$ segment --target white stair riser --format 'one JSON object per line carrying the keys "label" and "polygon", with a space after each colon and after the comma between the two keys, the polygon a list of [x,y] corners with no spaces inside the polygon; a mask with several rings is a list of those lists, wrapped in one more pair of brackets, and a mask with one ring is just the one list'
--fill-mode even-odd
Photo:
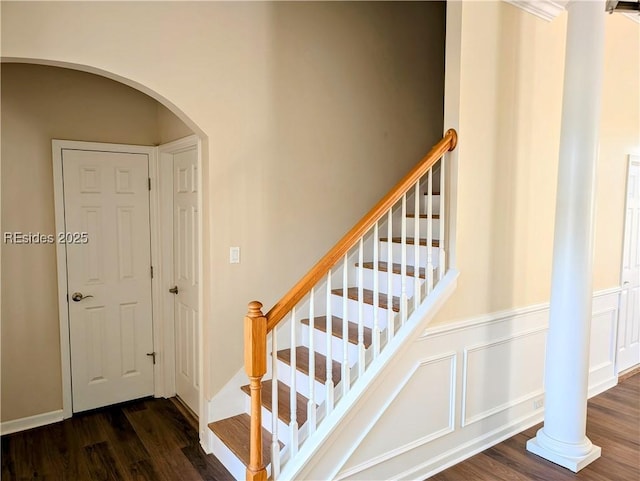
{"label": "white stair riser", "polygon": [[[314,350],[320,353],[326,357],[327,353],[326,333],[318,329],[314,329]],[[332,359],[342,363],[343,359],[344,347],[342,339],[331,335],[332,347]],[[357,345],[347,342],[347,353],[350,367],[357,361],[358,351]],[[308,347],[309,345],[309,335],[310,327],[306,325],[302,325],[300,329],[302,344]]]}
{"label": "white stair riser", "polygon": [[[392,262],[397,264],[401,263],[402,257],[402,245],[399,243],[392,242]],[[406,258],[407,265],[415,266],[415,249],[414,245],[406,245]],[[427,246],[419,246],[419,267],[426,267],[427,263]],[[380,241],[380,260],[386,262],[388,261],[388,242]],[[433,267],[437,267],[439,262],[439,248],[432,246],[431,250]]]}
{"label": "white stair riser", "polygon": [[[400,297],[402,290],[402,276],[399,274],[391,273],[391,291],[393,296]],[[363,268],[363,287],[370,290],[374,290],[374,282],[376,275],[373,269]],[[388,272],[379,271],[377,274],[378,280],[378,286],[379,292],[387,294],[388,290]],[[415,288],[415,277],[411,276],[406,276],[406,289],[408,297],[412,298]],[[420,287],[425,281],[425,279],[420,278],[419,283]]]}
{"label": "white stair riser", "polygon": [[[212,452],[216,458],[220,461],[235,479],[240,480],[245,479],[246,475],[246,468],[242,461],[227,447],[225,443],[220,440],[214,432],[212,435]],[[270,465],[267,470],[270,471]]]}
{"label": "white stair riser", "polygon": [[[286,444],[289,440],[289,425],[285,423],[279,418],[278,421],[278,436],[279,440]],[[262,426],[270,432],[272,432],[272,412],[266,408],[267,407],[262,406]],[[245,412],[250,415],[251,411],[251,403],[249,395],[245,395]]]}
{"label": "white stair riser", "polygon": [[[419,237],[427,239],[427,232],[428,220],[425,218],[419,218]],[[432,219],[432,239],[437,240],[440,238],[440,221],[437,219]],[[415,222],[414,218],[407,218],[407,224],[406,229],[407,237],[415,237]],[[392,228],[393,236],[397,237],[401,236],[402,227],[399,223],[395,223]],[[387,233],[385,230],[379,237],[386,237]]]}
{"label": "white stair riser", "polygon": [[[438,214],[440,211],[440,195],[433,195],[432,193],[432,214]],[[422,213],[425,214],[427,213],[428,205],[428,197],[427,195],[423,195],[423,200]]]}
{"label": "white stair riser", "polygon": [[[355,323],[359,322],[359,302],[352,299],[347,299],[347,314],[346,318]],[[362,307],[363,311],[363,323],[366,327],[373,328],[374,322],[374,312],[376,308],[372,305],[363,303]],[[342,314],[343,308],[343,296],[332,295],[332,312],[340,313],[340,317],[345,318]],[[388,311],[387,309],[379,307],[378,309],[378,323],[380,330],[385,329],[387,325]]]}
{"label": "white stair riser", "polygon": [[[296,369],[296,391],[309,399],[310,396],[309,383],[309,376]],[[278,379],[289,386],[291,386],[291,366],[280,360],[278,360]],[[325,387],[324,383],[321,383],[315,379],[314,384],[314,399],[316,404],[321,404],[326,399]]]}

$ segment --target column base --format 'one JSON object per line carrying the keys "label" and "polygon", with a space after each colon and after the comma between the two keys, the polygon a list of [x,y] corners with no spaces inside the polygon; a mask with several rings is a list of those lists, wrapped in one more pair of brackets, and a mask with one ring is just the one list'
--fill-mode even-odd
{"label": "column base", "polygon": [[[601,448],[592,444],[587,440],[586,447],[588,448],[579,454],[575,453],[576,445],[567,445],[568,450],[562,450],[561,443],[554,441],[554,447],[561,449],[550,449],[545,441],[549,439],[545,434],[541,428],[535,438],[530,439],[527,443],[526,447],[528,451],[572,471],[576,473],[597,459],[601,456]],[[565,451],[575,451],[568,453]]]}

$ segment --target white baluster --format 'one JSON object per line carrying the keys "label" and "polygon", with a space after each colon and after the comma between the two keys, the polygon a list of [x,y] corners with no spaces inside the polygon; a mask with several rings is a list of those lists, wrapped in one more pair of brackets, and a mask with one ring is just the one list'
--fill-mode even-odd
{"label": "white baluster", "polygon": [[[427,263],[426,267],[427,283],[427,295],[433,290],[433,257],[432,252],[433,234],[433,230],[432,226],[433,222],[433,170],[432,168],[428,171],[427,194]],[[440,231],[442,231],[442,221],[440,218]]]}
{"label": "white baluster", "polygon": [[440,160],[440,197],[439,220],[440,226],[439,233],[439,251],[440,257],[439,256],[438,278],[440,281],[443,277],[446,269],[446,264],[445,249],[446,245],[445,240],[446,227],[445,218],[445,200],[446,194],[445,190],[446,182],[445,174],[446,168],[446,156],[443,156]]}
{"label": "white baluster", "polygon": [[348,253],[345,253],[343,261],[343,304],[342,308],[343,332],[343,357],[341,379],[343,391],[343,395],[347,394],[350,388],[350,373],[348,353],[348,345],[349,341],[348,334],[348,325],[349,321],[348,316],[348,272],[347,268],[348,264]]}
{"label": "white baluster", "polygon": [[291,361],[290,366],[291,370],[290,383],[290,440],[289,445],[292,458],[298,451],[298,434],[297,409],[296,366],[296,311],[294,306],[291,315]]}
{"label": "white baluster", "polygon": [[327,375],[325,385],[325,399],[326,413],[328,414],[333,410],[334,400],[334,386],[333,373],[332,344],[333,338],[332,334],[333,330],[332,326],[333,322],[332,315],[331,292],[332,288],[332,272],[330,269],[327,275],[327,286],[326,290],[327,294],[326,303],[326,369]]}
{"label": "white baluster", "polygon": [[[407,298],[406,285],[407,277],[406,273],[407,263],[407,227],[406,214],[407,216],[406,207],[406,193],[402,196],[401,213],[401,274],[401,291],[400,304],[401,326],[405,323],[407,318],[408,296]],[[388,295],[388,304],[390,310],[393,305],[393,297],[390,292]],[[415,242],[419,241],[414,239]]]}
{"label": "white baluster", "polygon": [[315,313],[315,288],[312,288],[310,293],[309,306],[309,332],[310,330],[309,340],[309,396],[307,408],[307,422],[309,433],[310,435],[315,432],[316,426],[315,393],[315,348],[314,343]]}
{"label": "white baluster", "polygon": [[[390,208],[387,217],[387,235],[388,239],[387,246],[387,295],[392,295],[393,289],[393,266],[392,243],[392,214],[393,208]],[[394,312],[387,305],[387,339],[390,340],[395,333]]]}
{"label": "white baluster", "polygon": [[379,295],[380,291],[379,284],[379,226],[377,221],[374,227],[373,260],[374,287],[373,291],[374,301],[374,322],[372,334],[372,341],[374,349],[374,360],[380,352],[380,338],[379,315]]}
{"label": "white baluster", "polygon": [[418,180],[415,185],[414,192],[414,269],[414,289],[413,300],[414,310],[416,310],[421,300],[419,271],[420,261],[420,203],[420,181]]}
{"label": "white baluster", "polygon": [[363,286],[364,282],[362,265],[363,267],[363,238],[360,238],[358,248],[358,265],[362,267],[358,271],[358,372],[361,377],[364,372],[365,355],[364,340],[364,288]]}
{"label": "white baluster", "polygon": [[271,453],[272,479],[277,479],[280,471],[280,448],[278,438],[278,378],[277,371],[278,373],[277,348],[277,324],[272,331],[272,354],[271,358],[272,364],[272,434]]}

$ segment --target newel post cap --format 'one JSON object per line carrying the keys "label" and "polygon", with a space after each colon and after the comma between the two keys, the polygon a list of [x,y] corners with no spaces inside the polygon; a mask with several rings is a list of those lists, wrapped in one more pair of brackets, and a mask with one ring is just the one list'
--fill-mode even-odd
{"label": "newel post cap", "polygon": [[261,310],[263,306],[262,302],[257,301],[253,301],[249,302],[248,307],[247,317],[255,318],[259,317],[263,317],[264,315]]}

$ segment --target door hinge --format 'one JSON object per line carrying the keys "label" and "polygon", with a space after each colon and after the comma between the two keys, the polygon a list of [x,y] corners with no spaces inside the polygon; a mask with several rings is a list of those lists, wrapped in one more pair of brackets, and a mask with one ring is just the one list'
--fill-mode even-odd
{"label": "door hinge", "polygon": [[149,176],[148,181],[148,190],[151,191],[151,179]]}
{"label": "door hinge", "polygon": [[153,266],[150,266],[151,277],[153,280],[154,276],[154,270]]}

